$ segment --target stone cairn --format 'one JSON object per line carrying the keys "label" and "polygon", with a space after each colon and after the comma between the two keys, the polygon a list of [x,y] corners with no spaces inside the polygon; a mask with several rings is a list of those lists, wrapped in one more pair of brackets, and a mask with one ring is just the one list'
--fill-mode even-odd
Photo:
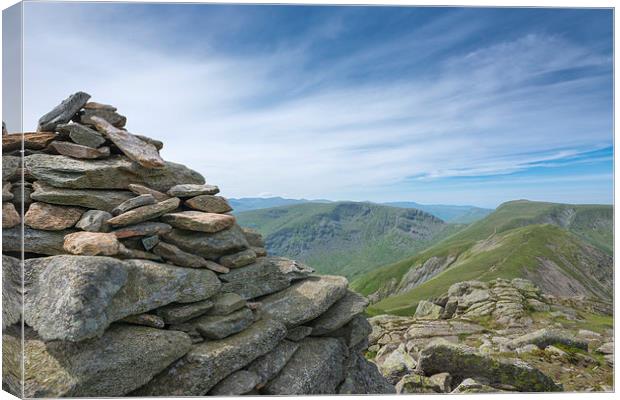
{"label": "stone cairn", "polygon": [[[38,132],[3,135],[3,389],[22,397],[186,396],[258,394],[278,395],[356,393],[391,393],[395,390],[363,356],[371,328],[363,313],[368,300],[348,290],[348,281],[343,277],[314,275],[311,267],[285,258],[268,256],[259,233],[238,226],[226,199],[198,173],[182,165],[164,161],[158,153],[164,144],[157,140],[127,132],[126,119],[112,106],[89,101],[90,95],[78,91],[39,119]],[[21,282],[21,247],[25,253],[23,293]]]}

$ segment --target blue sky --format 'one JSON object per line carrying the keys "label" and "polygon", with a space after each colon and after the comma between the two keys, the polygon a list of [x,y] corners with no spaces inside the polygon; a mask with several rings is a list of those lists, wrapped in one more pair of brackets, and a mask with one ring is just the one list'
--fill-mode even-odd
{"label": "blue sky", "polygon": [[115,104],[128,118],[128,130],[165,140],[164,158],[193,166],[228,197],[270,196],[479,205],[489,207],[517,198],[576,203],[611,203],[613,182],[612,67],[612,14],[611,10],[267,6],[128,4],[97,3],[85,4],[27,2],[24,13],[24,127],[35,128],[37,118],[73,91],[86,90],[95,100]]}

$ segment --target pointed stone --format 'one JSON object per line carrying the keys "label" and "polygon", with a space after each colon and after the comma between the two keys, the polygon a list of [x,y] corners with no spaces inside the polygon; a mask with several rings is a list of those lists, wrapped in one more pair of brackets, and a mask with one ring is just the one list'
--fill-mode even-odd
{"label": "pointed stone", "polygon": [[218,213],[223,214],[232,211],[232,208],[224,197],[219,196],[207,195],[200,195],[186,200],[185,204],[192,208],[196,210],[205,212],[210,213]]}
{"label": "pointed stone", "polygon": [[[24,157],[25,172],[34,178],[56,187],[75,189],[126,189],[129,184],[145,184],[156,190],[165,191],[178,182],[194,182],[199,183],[204,182],[204,178],[196,172],[180,164],[166,162],[164,168],[153,169],[143,167],[125,157],[119,155],[99,160],[81,160],[60,155],[40,154],[35,154]],[[18,166],[20,161],[17,158]],[[10,179],[4,178],[5,181]]]}
{"label": "pointed stone", "polygon": [[113,233],[87,232],[76,232],[65,236],[64,241],[63,248],[70,254],[90,256],[101,255],[107,256],[119,254],[120,249],[120,243]]}
{"label": "pointed stone", "polygon": [[174,210],[179,207],[180,201],[178,198],[172,198],[155,204],[139,207],[112,218],[107,223],[112,226],[124,226],[134,224],[159,217]]}
{"label": "pointed stone", "polygon": [[116,207],[112,210],[112,215],[117,216],[130,210],[147,205],[151,205],[156,203],[156,199],[150,194],[144,194],[132,198],[127,200]]}
{"label": "pointed stone", "polygon": [[96,159],[105,158],[110,156],[110,151],[109,147],[94,148],[73,143],[69,142],[55,141],[50,144],[51,148],[52,148],[62,155],[79,159]]}
{"label": "pointed stone", "polygon": [[219,188],[213,185],[199,184],[182,184],[171,187],[168,191],[167,194],[171,196],[180,197],[193,197],[203,195],[214,195],[219,193]]}
{"label": "pointed stone", "polygon": [[86,126],[76,123],[72,123],[70,124],[62,124],[57,126],[57,130],[62,133],[69,136],[69,137],[74,143],[92,148],[98,148],[105,142],[105,138],[98,132]]}
{"label": "pointed stone", "polygon": [[176,228],[200,232],[215,233],[224,230],[233,226],[235,222],[235,217],[228,215],[202,212],[198,211],[185,211],[176,213],[166,214],[162,216],[162,220]]}
{"label": "pointed stone", "polygon": [[163,168],[165,163],[154,146],[140,139],[128,132],[114,127],[110,123],[99,117],[93,115],[92,120],[96,125],[97,130],[101,132],[105,137],[111,141],[129,158],[146,168]]}
{"label": "pointed stone", "polygon": [[25,224],[35,229],[56,231],[66,229],[74,226],[80,219],[85,210],[81,208],[54,205],[40,202],[36,202],[31,204],[28,210],[25,214]]}
{"label": "pointed stone", "polygon": [[129,184],[128,189],[132,192],[138,195],[147,194],[151,194],[158,202],[166,200],[171,197],[166,194],[158,191],[147,187],[142,185],[134,184]]}
{"label": "pointed stone", "polygon": [[19,213],[16,210],[13,204],[8,202],[3,202],[2,207],[2,228],[4,229],[8,228],[12,228],[20,224],[21,220]]}
{"label": "pointed stone", "polygon": [[61,102],[60,104],[39,119],[38,131],[53,131],[58,124],[63,124],[69,122],[74,116],[87,102],[90,98],[89,94],[82,92],[77,92]]}
{"label": "pointed stone", "polygon": [[92,232],[105,232],[109,231],[109,227],[107,225],[107,220],[111,219],[113,215],[105,211],[97,210],[87,210],[82,216],[80,220],[76,223],[75,227],[85,231]]}
{"label": "pointed stone", "polygon": [[127,200],[134,196],[130,191],[112,190],[67,189],[54,187],[43,183],[39,181],[33,184],[34,191],[30,196],[32,199],[47,203],[62,205],[83,206],[81,207],[109,212],[117,206]]}
{"label": "pointed stone", "polygon": [[126,117],[114,111],[107,109],[100,108],[96,109],[91,108],[89,109],[85,109],[75,116],[74,120],[85,125],[96,126],[99,120],[103,120],[112,126],[116,128],[122,128],[125,126],[127,119]]}

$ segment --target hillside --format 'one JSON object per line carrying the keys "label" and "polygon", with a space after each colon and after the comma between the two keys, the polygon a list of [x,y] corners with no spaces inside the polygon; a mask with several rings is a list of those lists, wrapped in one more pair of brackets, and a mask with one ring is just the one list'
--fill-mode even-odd
{"label": "hillside", "polygon": [[238,213],[246,211],[271,208],[275,207],[298,204],[313,203],[324,203],[330,201],[324,200],[289,199],[280,197],[252,197],[250,198],[233,198],[229,199],[229,203],[233,207],[234,213]]}
{"label": "hillside", "polygon": [[236,215],[240,224],[257,229],[265,237],[268,250],[275,255],[282,255],[297,258],[309,264],[320,273],[330,273],[343,275],[351,279],[371,270],[378,265],[383,265],[414,254],[422,249],[462,228],[462,226],[446,224],[441,220],[427,213],[413,209],[402,209],[369,203],[335,202],[333,203],[309,203],[243,212]]}
{"label": "hillside", "polygon": [[494,211],[491,209],[481,208],[473,206],[441,205],[430,205],[413,202],[389,202],[382,204],[403,208],[415,208],[431,214],[447,222],[451,223],[468,224],[482,219]]}
{"label": "hillside", "polygon": [[389,312],[408,315],[414,311],[418,301],[444,291],[453,283],[473,279],[487,281],[496,278],[507,278],[524,277],[537,282],[545,292],[552,294],[593,296],[606,300],[611,299],[611,289],[613,261],[612,256],[612,206],[574,205],[534,202],[520,200],[503,204],[492,214],[416,255],[393,264],[382,267],[355,280],[352,285],[354,289],[378,302],[369,308],[371,313]]}

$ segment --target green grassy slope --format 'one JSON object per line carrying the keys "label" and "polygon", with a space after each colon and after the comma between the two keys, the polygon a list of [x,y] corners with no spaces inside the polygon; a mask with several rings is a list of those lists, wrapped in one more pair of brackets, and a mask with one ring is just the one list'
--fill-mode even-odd
{"label": "green grassy slope", "polygon": [[[387,298],[369,308],[371,313],[388,312],[406,314],[414,311],[419,300],[441,294],[453,283],[469,279],[491,280],[497,277],[511,278],[526,275],[528,270],[539,268],[545,260],[553,262],[570,276],[576,268],[585,269],[585,264],[596,265],[603,264],[606,269],[613,248],[611,227],[613,210],[611,206],[586,205],[580,206],[524,201],[516,201],[503,204],[486,218],[473,224],[414,256],[377,269],[358,278],[351,285],[353,289],[367,296],[388,285],[391,280],[400,281],[410,269],[419,267],[431,257],[446,258],[451,255],[457,259],[449,268],[432,279],[407,292]],[[590,289],[599,293],[606,292],[596,282],[585,282]],[[575,279],[586,281],[589,279],[579,274]]]}
{"label": "green grassy slope", "polygon": [[243,226],[255,228],[264,235],[270,254],[287,256],[308,263],[320,273],[343,275],[352,279],[380,265],[398,260],[413,254],[460,229],[462,225],[450,225],[431,215],[415,209],[404,209],[368,203],[340,202],[322,204],[310,203],[237,213],[238,222]]}

